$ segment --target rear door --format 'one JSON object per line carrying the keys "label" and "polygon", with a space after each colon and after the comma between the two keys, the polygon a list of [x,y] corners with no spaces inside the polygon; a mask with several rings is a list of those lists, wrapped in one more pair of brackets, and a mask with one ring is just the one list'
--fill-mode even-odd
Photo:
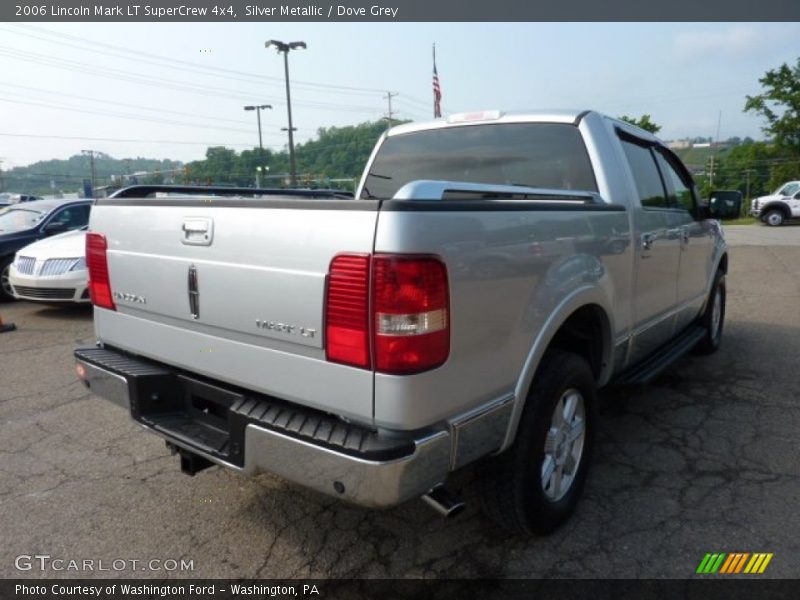
{"label": "rear door", "polygon": [[369,423],[372,418],[372,372],[325,361],[323,319],[326,278],[332,257],[341,252],[372,252],[378,204],[372,201],[287,199],[154,198],[100,200],[92,212],[91,230],[106,235],[111,285],[117,310],[95,309],[98,337],[105,343],[218,380]]}
{"label": "rear door", "polygon": [[709,220],[698,219],[697,202],[691,177],[676,157],[663,148],[657,147],[654,152],[668,192],[670,230],[678,229],[680,234],[680,258],[677,282],[677,301],[676,330],[681,330],[692,322],[697,315],[705,299],[707,288],[711,280],[712,259],[714,248],[713,225]]}
{"label": "rear door", "polygon": [[640,204],[634,210],[637,246],[633,303],[634,311],[634,324],[629,361],[634,363],[645,357],[671,338],[674,331],[674,309],[677,299],[677,287],[680,253],[680,230],[671,223],[671,213],[664,184],[657,166],[652,143],[627,135],[620,134],[622,144],[636,189]]}

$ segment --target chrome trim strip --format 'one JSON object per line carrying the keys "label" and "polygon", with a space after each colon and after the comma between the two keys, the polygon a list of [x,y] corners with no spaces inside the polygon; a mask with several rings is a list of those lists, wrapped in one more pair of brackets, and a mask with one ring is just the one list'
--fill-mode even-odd
{"label": "chrome trim strip", "polygon": [[127,380],[121,376],[79,359],[76,362],[83,367],[85,374],[81,381],[95,394],[104,398],[130,411],[130,406],[129,393]]}
{"label": "chrome trim strip", "polygon": [[672,308],[668,311],[640,325],[631,331],[631,337],[636,337],[648,329],[674,316],[707,295],[704,292],[691,298]]}
{"label": "chrome trim strip", "polygon": [[312,489],[364,506],[376,508],[388,507],[419,496],[446,480],[450,462],[450,434],[442,429],[414,442],[417,447],[412,455],[392,461],[384,462],[369,461],[346,455],[265,429],[250,423],[245,431],[245,473],[265,472],[273,473]]}
{"label": "chrome trim strip", "polygon": [[482,405],[471,411],[462,415],[451,421],[452,443],[450,470],[455,470],[471,462],[496,451],[502,446],[508,427],[513,407],[514,395],[510,394],[488,404]]}

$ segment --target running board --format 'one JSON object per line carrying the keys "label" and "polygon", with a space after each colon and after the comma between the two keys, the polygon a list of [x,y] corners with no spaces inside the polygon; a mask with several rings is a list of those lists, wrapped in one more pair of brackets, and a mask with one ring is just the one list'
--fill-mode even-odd
{"label": "running board", "polygon": [[632,385],[648,383],[677,360],[693,348],[705,335],[705,331],[701,326],[694,325],[689,327],[674,339],[641,362],[623,372],[613,380],[611,384],[622,385]]}

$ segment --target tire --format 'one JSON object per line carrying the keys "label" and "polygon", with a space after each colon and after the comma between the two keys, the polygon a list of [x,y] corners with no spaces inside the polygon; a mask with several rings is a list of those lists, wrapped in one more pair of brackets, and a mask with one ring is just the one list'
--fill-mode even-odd
{"label": "tire", "polygon": [[[547,534],[559,527],[573,512],[580,497],[590,464],[595,418],[596,394],[595,378],[587,362],[578,355],[561,351],[549,351],[543,359],[528,395],[515,440],[511,447],[500,455],[486,459],[478,467],[482,506],[485,513],[503,528],[513,532]],[[566,416],[573,405],[572,416],[559,427],[558,415]],[[582,428],[582,437],[569,439],[570,423],[575,434],[579,434],[578,427]],[[561,471],[561,486],[555,479]]]}
{"label": "tire", "polygon": [[782,210],[776,209],[771,209],[765,213],[762,220],[764,221],[766,225],[774,227],[780,226],[785,222],[785,216]]}
{"label": "tire", "polygon": [[711,291],[704,311],[699,320],[699,324],[704,330],[705,334],[692,351],[696,354],[708,355],[717,351],[720,347],[724,324],[726,301],[726,278],[724,273],[718,270],[715,276]]}
{"label": "tire", "polygon": [[0,302],[10,302],[15,300],[9,280],[9,276],[10,266],[13,261],[13,257],[9,257],[5,259],[0,259]]}

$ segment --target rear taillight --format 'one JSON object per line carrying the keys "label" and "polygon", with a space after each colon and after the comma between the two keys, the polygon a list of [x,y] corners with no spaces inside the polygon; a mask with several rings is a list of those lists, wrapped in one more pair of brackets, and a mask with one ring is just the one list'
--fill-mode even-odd
{"label": "rear taillight", "polygon": [[446,268],[437,258],[388,255],[376,255],[373,260],[373,312],[375,368],[380,372],[402,374],[415,373],[433,368],[443,363],[449,354],[448,290]]}
{"label": "rear taillight", "polygon": [[446,267],[439,259],[429,256],[342,254],[334,258],[330,268],[326,304],[326,349],[328,360],[369,369],[373,366],[378,373],[411,374],[431,369],[444,363],[449,354],[449,299]]}
{"label": "rear taillight", "polygon": [[95,233],[86,233],[86,259],[89,275],[89,290],[92,303],[96,306],[112,310],[116,310],[112,295],[107,260],[107,244],[105,236]]}
{"label": "rear taillight", "polygon": [[326,354],[329,361],[338,362],[369,369],[371,365],[369,342],[369,290],[370,256],[366,254],[342,254],[335,257],[331,263],[329,273],[326,302]]}

